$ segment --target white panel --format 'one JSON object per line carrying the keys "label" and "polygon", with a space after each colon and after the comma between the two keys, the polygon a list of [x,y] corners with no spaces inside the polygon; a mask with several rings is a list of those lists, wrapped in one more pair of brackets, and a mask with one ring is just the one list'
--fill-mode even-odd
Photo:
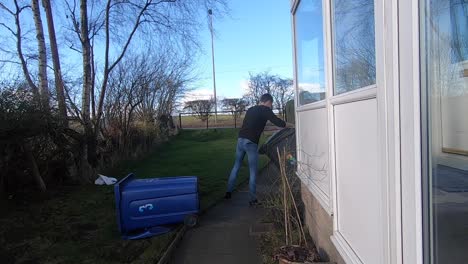
{"label": "white panel", "polygon": [[330,179],[328,171],[328,143],[327,108],[321,108],[297,113],[299,118],[300,125],[299,131],[299,135],[301,138],[301,144],[298,148],[299,165],[298,172],[301,176],[306,178],[306,184],[313,184],[318,188],[320,192],[319,194],[315,193],[316,196],[321,195],[317,198],[327,199],[326,204],[329,204],[330,190]]}
{"label": "white panel", "polygon": [[375,99],[361,101],[335,106],[335,126],[337,201],[337,227],[338,231],[354,251],[364,264],[384,263],[384,248],[382,224],[384,220],[381,211],[385,206],[382,197],[382,179],[380,179],[379,167],[377,103]]}
{"label": "white panel", "polygon": [[462,121],[468,112],[468,95],[463,95],[461,96],[451,96],[443,97],[441,102],[442,122],[442,135],[443,143],[442,147],[444,152],[461,153],[468,155],[468,122],[460,122],[461,119]]}

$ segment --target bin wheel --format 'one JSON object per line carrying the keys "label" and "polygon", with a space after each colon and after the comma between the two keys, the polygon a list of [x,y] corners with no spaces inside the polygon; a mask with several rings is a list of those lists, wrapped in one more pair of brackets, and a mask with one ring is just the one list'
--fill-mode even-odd
{"label": "bin wheel", "polygon": [[198,215],[194,214],[189,214],[191,215],[187,215],[184,220],[184,225],[190,228],[195,227],[198,223]]}

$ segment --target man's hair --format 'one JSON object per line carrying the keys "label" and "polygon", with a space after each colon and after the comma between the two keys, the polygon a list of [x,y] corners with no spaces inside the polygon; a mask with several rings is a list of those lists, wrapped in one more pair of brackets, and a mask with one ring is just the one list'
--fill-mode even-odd
{"label": "man's hair", "polygon": [[264,103],[269,101],[273,102],[273,97],[268,93],[264,94],[260,97],[260,102]]}

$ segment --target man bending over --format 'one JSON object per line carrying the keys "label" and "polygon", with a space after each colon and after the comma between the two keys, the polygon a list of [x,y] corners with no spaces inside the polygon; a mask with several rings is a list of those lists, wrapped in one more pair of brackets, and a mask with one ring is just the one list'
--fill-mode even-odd
{"label": "man bending over", "polygon": [[258,203],[256,196],[256,181],[258,161],[258,145],[259,139],[266,125],[267,121],[271,121],[275,125],[279,127],[286,127],[286,123],[275,115],[272,110],[273,99],[270,94],[263,94],[260,99],[260,103],[256,106],[249,108],[245,116],[242,127],[239,133],[237,144],[235,164],[230,174],[228,182],[227,191],[225,196],[226,200],[231,198],[231,194],[235,186],[236,179],[243,160],[247,152],[250,174],[249,184],[250,200],[249,204],[252,206]]}

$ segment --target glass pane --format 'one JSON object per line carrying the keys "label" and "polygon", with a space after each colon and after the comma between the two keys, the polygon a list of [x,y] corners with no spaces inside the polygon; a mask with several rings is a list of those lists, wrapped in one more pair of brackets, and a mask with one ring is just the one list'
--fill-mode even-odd
{"label": "glass pane", "polygon": [[325,98],[325,85],[324,62],[324,39],[322,9],[322,0],[302,0],[297,9],[294,17],[295,21],[295,25],[297,65],[297,73],[299,104],[302,105],[322,100]]}
{"label": "glass pane", "polygon": [[431,259],[427,263],[439,264],[446,263],[468,263],[468,105],[468,0],[423,0],[421,15],[424,19],[422,25],[422,56],[423,81],[422,94],[426,95],[423,102],[428,106],[423,109],[423,119],[426,123],[427,135],[427,183],[426,188],[428,196],[426,222],[428,226],[427,231],[428,248],[426,254]]}
{"label": "glass pane", "polygon": [[334,45],[334,72],[335,84],[334,91],[335,95],[372,85],[376,83],[375,43],[374,8],[374,0],[335,0],[333,3],[333,23]]}

